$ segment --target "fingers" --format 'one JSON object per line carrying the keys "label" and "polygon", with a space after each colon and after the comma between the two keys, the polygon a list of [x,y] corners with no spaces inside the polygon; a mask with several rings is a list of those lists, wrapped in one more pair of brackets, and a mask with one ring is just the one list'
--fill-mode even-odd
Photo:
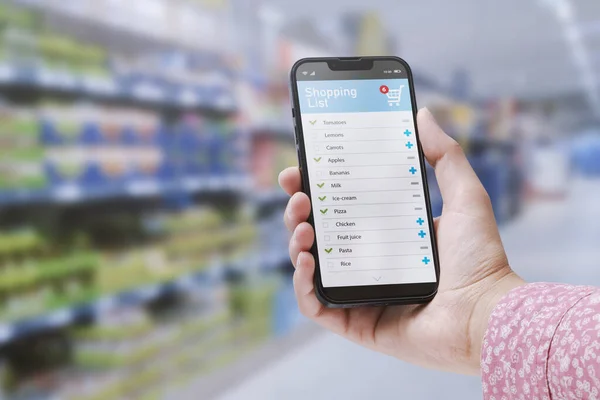
{"label": "fingers", "polygon": [[291,196],[284,214],[284,222],[289,231],[294,231],[299,224],[307,220],[311,210],[310,201],[305,194],[301,192],[301,178],[300,173],[297,167],[291,167],[282,171],[279,176],[279,182],[284,191]]}
{"label": "fingers", "polygon": [[339,334],[345,334],[348,329],[348,325],[347,310],[327,308],[320,303],[315,294],[314,285],[315,261],[313,255],[307,252],[301,252],[298,257],[294,277],[294,288],[299,308],[302,314],[318,323],[327,329]]}
{"label": "fingers", "polygon": [[302,314],[310,318],[316,318],[323,312],[324,308],[315,295],[314,290],[314,283],[313,281],[315,269],[315,261],[313,255],[307,252],[301,252],[297,259],[297,268],[294,277],[294,288],[300,310]]}
{"label": "fingers", "polygon": [[295,193],[301,191],[301,178],[299,169],[296,167],[289,167],[282,171],[279,175],[279,183],[282,188],[285,192],[291,196]]}
{"label": "fingers", "polygon": [[442,130],[427,108],[419,110],[417,118],[420,140],[426,159],[435,169],[437,179],[443,199],[444,205],[453,208],[477,206],[487,198],[487,194],[473,170],[459,144]]}
{"label": "fingers", "polygon": [[293,232],[301,222],[305,222],[308,218],[310,214],[311,208],[310,201],[307,195],[301,192],[296,192],[290,199],[287,205],[284,215],[284,222],[289,231]]}
{"label": "fingers", "polygon": [[302,222],[304,223],[299,224],[295,230],[290,241],[289,248],[289,252],[291,261],[295,265],[300,253],[309,251],[313,245],[314,239],[315,238],[314,231],[312,226],[306,222]]}
{"label": "fingers", "polygon": [[286,169],[279,174],[279,182],[284,191],[292,196],[289,201],[284,214],[284,222],[286,226],[293,234],[289,246],[289,254],[294,266],[300,252],[307,251],[312,247],[314,240],[314,231],[311,225],[305,222],[309,217],[311,208],[310,201],[307,195],[300,192],[301,188],[301,179],[299,171],[297,167],[292,167]]}

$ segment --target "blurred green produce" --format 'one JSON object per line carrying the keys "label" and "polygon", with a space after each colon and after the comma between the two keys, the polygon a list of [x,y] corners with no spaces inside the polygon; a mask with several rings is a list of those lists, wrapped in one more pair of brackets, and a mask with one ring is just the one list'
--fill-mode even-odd
{"label": "blurred green produce", "polygon": [[10,259],[34,255],[44,250],[47,244],[46,240],[35,230],[27,229],[22,229],[11,232],[0,233],[0,263],[1,263]]}
{"label": "blurred green produce", "polygon": [[4,106],[0,106],[0,190],[4,189],[41,188],[48,184],[42,167],[45,156],[45,150],[38,141],[39,124],[33,112],[22,109]]}

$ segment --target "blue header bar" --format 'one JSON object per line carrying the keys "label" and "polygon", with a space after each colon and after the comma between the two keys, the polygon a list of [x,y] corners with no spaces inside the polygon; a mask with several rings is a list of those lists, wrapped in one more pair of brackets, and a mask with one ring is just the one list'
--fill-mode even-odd
{"label": "blue header bar", "polygon": [[302,114],[329,113],[349,113],[395,111],[408,111],[412,110],[408,79],[376,79],[372,80],[344,80],[322,81],[298,81],[299,100]]}

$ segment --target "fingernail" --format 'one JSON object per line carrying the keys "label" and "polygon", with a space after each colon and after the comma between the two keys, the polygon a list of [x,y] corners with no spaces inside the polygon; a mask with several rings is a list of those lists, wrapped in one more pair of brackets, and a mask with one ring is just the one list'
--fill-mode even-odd
{"label": "fingernail", "polygon": [[[422,122],[430,123],[439,127],[439,125],[437,121],[434,116],[429,109],[425,107],[426,108],[421,109],[422,119]],[[423,121],[424,118],[425,121]]]}
{"label": "fingernail", "polygon": [[426,117],[434,121],[435,121],[435,117],[434,119],[433,115],[430,110],[426,107],[425,107],[421,109],[423,110],[422,111]]}
{"label": "fingernail", "polygon": [[301,263],[302,256],[302,252],[301,251],[298,255],[296,263],[296,268],[300,267]]}

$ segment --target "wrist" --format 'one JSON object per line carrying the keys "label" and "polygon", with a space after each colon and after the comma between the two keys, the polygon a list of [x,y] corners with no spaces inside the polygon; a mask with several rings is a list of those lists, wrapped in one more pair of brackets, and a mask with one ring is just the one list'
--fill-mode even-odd
{"label": "wrist", "polygon": [[527,283],[509,268],[508,271],[498,271],[499,276],[492,275],[488,277],[493,283],[490,285],[482,285],[482,292],[475,304],[469,321],[470,355],[470,369],[473,374],[480,375],[481,350],[484,338],[487,330],[489,319],[493,310],[499,302],[507,293],[516,288]]}

